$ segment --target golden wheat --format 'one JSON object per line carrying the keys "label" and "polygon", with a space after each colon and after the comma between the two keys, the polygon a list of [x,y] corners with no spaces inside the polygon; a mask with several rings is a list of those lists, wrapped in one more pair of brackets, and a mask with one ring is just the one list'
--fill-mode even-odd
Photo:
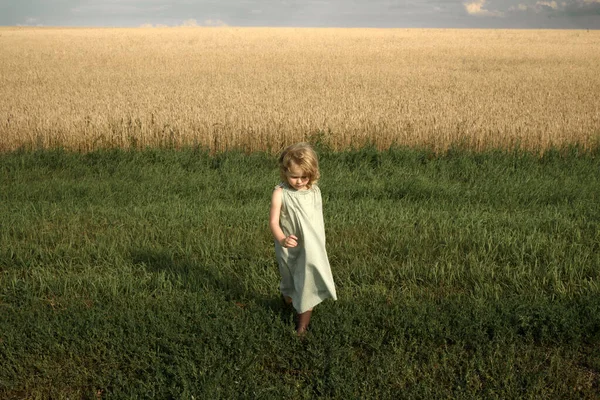
{"label": "golden wheat", "polygon": [[438,151],[458,142],[475,150],[516,146],[535,150],[572,143],[588,148],[598,145],[600,134],[600,31],[342,29],[246,28],[172,28],[90,29],[1,28],[0,39],[0,151],[60,146],[85,151],[103,147],[130,147],[198,145],[218,151],[237,147],[248,151],[276,149],[319,133],[335,149],[372,143],[380,149],[393,145],[426,146]]}

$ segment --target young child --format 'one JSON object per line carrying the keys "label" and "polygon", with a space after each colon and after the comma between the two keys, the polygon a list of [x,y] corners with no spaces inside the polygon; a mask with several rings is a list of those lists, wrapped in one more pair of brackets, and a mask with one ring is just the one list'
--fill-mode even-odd
{"label": "young child", "polygon": [[298,335],[303,335],[309,324],[313,308],[327,298],[337,299],[335,287],[326,251],[321,193],[316,183],[320,175],[317,156],[311,146],[305,143],[298,143],[285,149],[279,157],[280,174],[282,181],[273,192],[270,211],[270,228],[275,240],[275,250],[281,276],[280,290],[286,304],[292,304],[297,313],[296,331]]}

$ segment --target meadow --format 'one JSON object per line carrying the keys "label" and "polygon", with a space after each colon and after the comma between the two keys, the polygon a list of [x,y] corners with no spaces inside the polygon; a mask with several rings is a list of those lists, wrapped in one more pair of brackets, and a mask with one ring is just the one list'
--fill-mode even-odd
{"label": "meadow", "polygon": [[308,336],[301,342],[295,335],[291,316],[284,311],[277,291],[278,274],[267,220],[271,190],[279,179],[273,155],[230,151],[216,154],[200,149],[100,150],[84,153],[63,150],[15,151],[0,156],[0,399],[40,398],[299,398],[487,398],[598,398],[600,383],[600,238],[599,223],[600,163],[597,157],[576,147],[546,151],[543,156],[522,151],[473,152],[454,148],[442,154],[407,147],[380,151],[372,147],[349,151],[320,150],[328,251],[340,300],[325,302],[316,309]]}
{"label": "meadow", "polygon": [[148,146],[201,146],[216,151],[240,148],[246,151],[276,151],[289,143],[303,140],[319,132],[326,136],[331,147],[338,150],[370,144],[381,150],[393,145],[426,147],[443,152],[458,141],[475,150],[521,147],[535,151],[576,142],[585,148],[597,147],[600,139],[600,31],[380,29],[173,28],[101,29],[0,28],[0,151],[60,147],[84,151],[105,148],[144,148]]}
{"label": "meadow", "polygon": [[[82,29],[0,27],[0,331],[0,399],[146,398],[217,399],[245,398],[276,399],[568,398],[600,399],[600,99],[600,31],[197,28]],[[304,139],[314,144],[320,156],[328,252],[340,299],[317,306],[306,340],[299,340],[278,295],[278,273],[267,221],[271,191],[278,182],[275,154],[284,146]]]}

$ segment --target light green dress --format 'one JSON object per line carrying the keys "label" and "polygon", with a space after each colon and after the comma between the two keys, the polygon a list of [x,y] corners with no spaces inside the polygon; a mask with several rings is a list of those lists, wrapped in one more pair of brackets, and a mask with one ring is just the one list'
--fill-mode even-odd
{"label": "light green dress", "polygon": [[292,188],[286,183],[282,183],[282,205],[280,215],[280,226],[286,236],[295,235],[298,239],[298,246],[291,248],[284,248],[275,240],[275,250],[281,276],[280,290],[283,295],[292,298],[292,303],[298,314],[307,311],[328,298],[337,299],[333,278],[325,247],[325,234],[322,207],[322,201],[320,189],[314,184],[309,190],[299,191]]}

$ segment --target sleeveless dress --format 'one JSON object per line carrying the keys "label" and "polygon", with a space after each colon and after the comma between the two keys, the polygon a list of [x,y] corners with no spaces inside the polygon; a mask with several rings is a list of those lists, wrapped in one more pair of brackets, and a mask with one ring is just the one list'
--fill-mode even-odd
{"label": "sleeveless dress", "polygon": [[280,290],[283,295],[291,298],[293,306],[299,314],[307,311],[328,298],[337,299],[333,278],[325,247],[325,234],[322,207],[322,201],[320,189],[314,184],[309,190],[297,191],[286,183],[281,183],[282,190],[282,205],[280,215],[280,226],[286,236],[295,235],[298,239],[298,245],[293,248],[284,248],[275,240],[275,250],[281,276]]}

